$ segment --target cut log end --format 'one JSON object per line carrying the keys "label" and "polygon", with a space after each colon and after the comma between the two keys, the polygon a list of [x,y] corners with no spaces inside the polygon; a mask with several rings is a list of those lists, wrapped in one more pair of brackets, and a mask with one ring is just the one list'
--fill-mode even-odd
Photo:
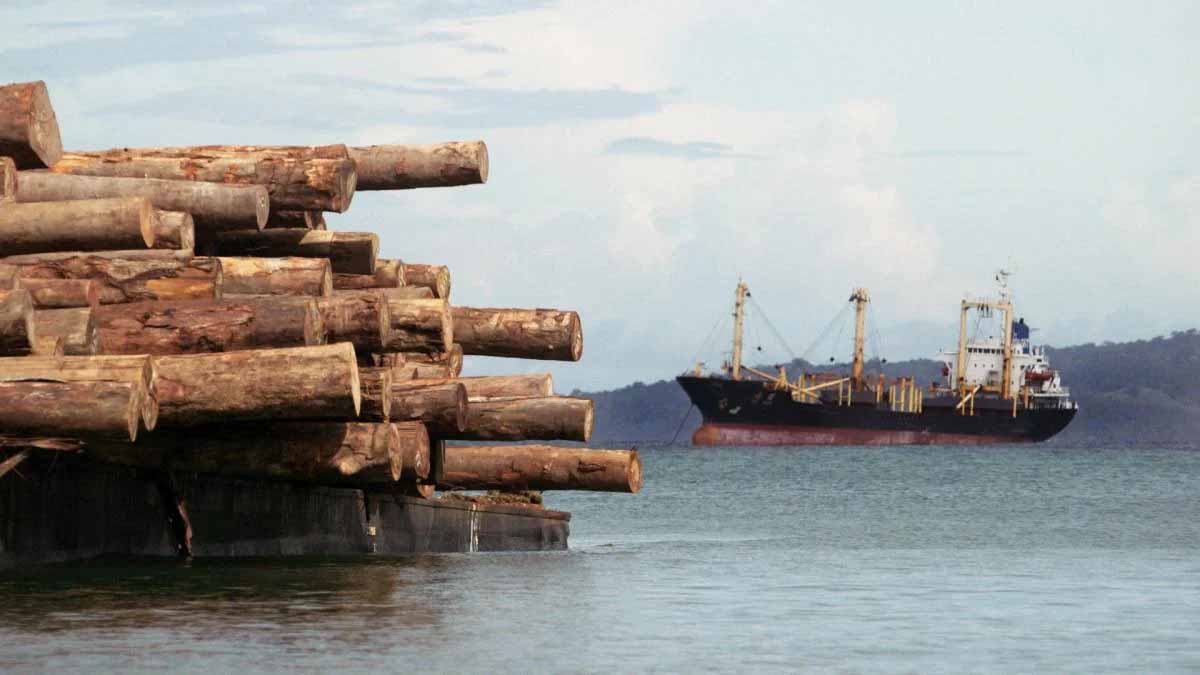
{"label": "cut log end", "polygon": [[9,124],[0,124],[0,155],[11,156],[19,169],[39,169],[52,167],[63,155],[59,128],[45,82],[36,81],[0,86],[0,116]]}

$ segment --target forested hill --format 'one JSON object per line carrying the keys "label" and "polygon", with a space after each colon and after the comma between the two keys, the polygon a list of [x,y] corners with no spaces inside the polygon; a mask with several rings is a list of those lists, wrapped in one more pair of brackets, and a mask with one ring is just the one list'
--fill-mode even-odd
{"label": "forested hill", "polygon": [[[1200,446],[1200,334],[1195,329],[1153,339],[1121,343],[1089,344],[1047,350],[1052,367],[1058,369],[1082,408],[1070,427],[1052,442],[1073,445],[1142,444]],[[700,421],[698,415],[673,379],[646,384],[639,382],[613,391],[572,393],[594,399],[596,407],[595,443],[670,441],[677,431],[679,442],[687,442]],[[928,359],[883,364],[883,371],[889,376],[913,374],[922,385],[940,377],[940,364]],[[788,372],[794,375],[813,366],[798,361],[787,365]],[[845,363],[819,370],[847,370]],[[879,372],[879,363],[871,362],[869,372]],[[773,364],[761,368],[773,373],[777,366]]]}

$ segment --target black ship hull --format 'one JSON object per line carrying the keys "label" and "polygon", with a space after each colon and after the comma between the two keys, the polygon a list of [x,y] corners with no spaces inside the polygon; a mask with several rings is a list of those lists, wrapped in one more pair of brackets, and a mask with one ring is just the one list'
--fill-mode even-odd
{"label": "black ship hull", "polygon": [[1073,408],[1020,408],[1014,411],[1012,401],[980,398],[967,412],[957,408],[958,400],[952,395],[925,397],[920,413],[895,411],[872,400],[857,400],[851,405],[838,405],[835,401],[798,402],[787,392],[758,381],[682,376],[676,379],[702,414],[703,424],[692,437],[694,445],[892,445],[915,444],[983,444],[1045,441],[1068,426],[1077,411]]}

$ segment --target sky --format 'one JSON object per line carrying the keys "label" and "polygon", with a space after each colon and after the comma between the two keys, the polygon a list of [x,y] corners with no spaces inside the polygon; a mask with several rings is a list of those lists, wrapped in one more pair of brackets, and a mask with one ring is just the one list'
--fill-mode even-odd
{"label": "sky", "polygon": [[510,2],[441,0],[437,2],[252,3],[6,2],[0,9],[0,81],[46,80],[67,149],[214,144],[430,143],[483,138],[489,146],[490,174],[486,186],[357,194],[348,213],[328,217],[332,229],[378,232],[383,256],[451,266],[454,305],[574,308],[584,320],[584,359],[573,364],[470,358],[467,374],[553,371],[558,390],[607,388],[673,376],[700,358],[716,366],[725,347],[734,288],[740,275],[752,288],[751,345],[764,363],[790,356],[771,335],[772,326],[797,355],[846,357],[850,341],[812,347],[858,285],[871,290],[871,326],[887,359],[929,355],[954,343],[959,298],[991,292],[995,270],[1009,268],[1018,312],[1052,345],[1140,339],[1200,325],[1200,84],[1200,4],[1192,2],[1116,3],[1075,2]]}

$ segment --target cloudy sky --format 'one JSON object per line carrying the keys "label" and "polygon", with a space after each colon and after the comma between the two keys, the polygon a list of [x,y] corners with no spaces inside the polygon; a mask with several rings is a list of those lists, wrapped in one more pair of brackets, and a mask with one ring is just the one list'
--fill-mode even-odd
{"label": "cloudy sky", "polygon": [[[871,288],[873,322],[892,358],[929,353],[952,343],[957,301],[965,291],[987,292],[995,268],[1012,266],[1018,307],[1050,345],[1142,338],[1200,325],[1200,144],[1200,3],[1126,3],[1103,10],[1100,3],[507,2],[205,3],[196,11],[183,3],[17,2],[0,7],[2,81],[47,80],[67,148],[225,143],[422,143],[483,138],[491,149],[488,185],[446,190],[358,193],[350,212],[330,219],[332,228],[377,231],[387,257],[451,265],[457,304],[574,308],[585,319],[585,359],[553,368],[560,389],[608,387],[671,376],[697,356],[719,362],[719,348],[700,344],[728,308],[739,273],[796,354],[805,353],[857,284]],[[542,370],[545,364],[474,359],[472,372]],[[764,337],[764,361],[783,355]]]}

